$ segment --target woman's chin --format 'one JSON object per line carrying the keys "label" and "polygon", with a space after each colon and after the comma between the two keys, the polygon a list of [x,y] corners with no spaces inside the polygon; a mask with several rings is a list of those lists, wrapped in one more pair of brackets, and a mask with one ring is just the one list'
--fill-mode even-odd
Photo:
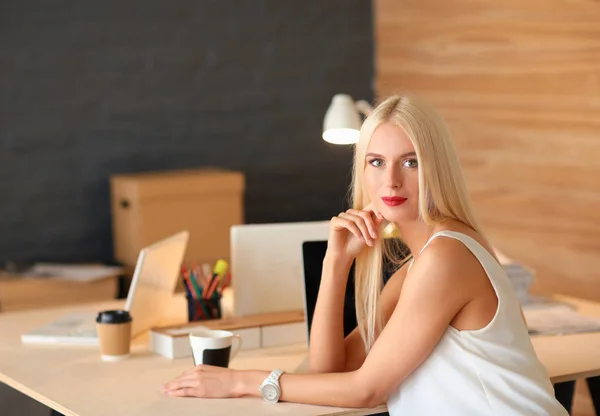
{"label": "woman's chin", "polygon": [[400,227],[404,224],[408,224],[413,223],[418,220],[418,215],[407,212],[383,213],[382,214],[386,221],[393,223]]}
{"label": "woman's chin", "polygon": [[375,207],[387,222],[394,223],[401,226],[403,224],[412,223],[418,220],[418,210],[413,207],[411,207],[407,204],[403,204],[399,206],[388,206],[382,202],[378,204],[375,204]]}

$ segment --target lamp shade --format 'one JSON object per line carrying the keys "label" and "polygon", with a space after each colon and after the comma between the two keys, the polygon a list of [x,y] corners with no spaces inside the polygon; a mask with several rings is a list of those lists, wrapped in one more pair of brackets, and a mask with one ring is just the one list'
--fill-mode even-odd
{"label": "lamp shade", "polygon": [[325,115],[323,129],[323,139],[329,143],[338,144],[350,144],[357,143],[359,138],[359,131],[362,123],[361,118],[354,101],[349,95],[343,94],[336,94],[333,98],[331,103]]}

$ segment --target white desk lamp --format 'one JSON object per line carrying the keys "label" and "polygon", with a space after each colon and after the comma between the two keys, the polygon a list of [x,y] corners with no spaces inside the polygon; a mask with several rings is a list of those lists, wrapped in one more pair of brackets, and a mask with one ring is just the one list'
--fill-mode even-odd
{"label": "white desk lamp", "polygon": [[355,102],[350,95],[342,94],[336,94],[333,98],[331,103],[325,115],[323,127],[323,139],[328,142],[334,144],[353,144],[358,142],[359,132],[362,122],[359,112],[367,116],[371,113],[372,109],[371,105],[367,102],[363,100]]}

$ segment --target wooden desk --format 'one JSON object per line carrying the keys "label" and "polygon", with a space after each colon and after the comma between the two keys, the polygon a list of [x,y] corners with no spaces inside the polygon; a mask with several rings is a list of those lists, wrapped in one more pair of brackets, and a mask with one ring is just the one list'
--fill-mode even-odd
{"label": "wooden desk", "polygon": [[[171,360],[152,354],[149,350],[147,335],[134,340],[130,360],[113,363],[102,362],[97,349],[89,347],[22,345],[19,335],[77,308],[58,309],[0,314],[0,381],[67,415],[97,416],[109,413],[116,415],[162,415],[166,414],[189,415],[216,415],[245,414],[277,415],[286,414],[301,415],[358,415],[376,413],[383,409],[361,410],[311,406],[288,403],[272,405],[255,398],[230,399],[226,400],[176,399],[165,396],[157,390],[159,386],[192,366],[191,358]],[[600,332],[556,337],[536,336],[533,341],[538,356],[547,368],[553,382],[562,382],[600,374]],[[237,369],[270,369],[280,367],[287,371],[295,371],[305,358],[307,349],[304,344],[284,347],[240,352],[230,365]],[[600,317],[600,304],[567,298],[560,298],[577,305],[584,314]],[[185,313],[184,299],[180,297],[174,299],[173,313],[164,323],[180,323]],[[88,306],[93,310],[122,305],[119,301]]]}
{"label": "wooden desk", "polygon": [[[97,416],[110,415],[179,415],[277,415],[286,414],[302,416],[325,415],[366,415],[381,412],[381,409],[362,410],[283,403],[273,405],[256,398],[226,399],[183,399],[171,398],[158,391],[159,386],[194,366],[190,358],[171,360],[152,354],[149,350],[147,334],[133,341],[132,348],[132,358],[120,362],[110,363],[101,361],[99,353],[94,347],[34,345],[23,345],[20,341],[21,333],[39,326],[77,308],[65,308],[0,314],[0,381],[66,415]],[[306,357],[306,345],[290,346],[241,352],[231,363],[231,367],[237,369],[258,369],[271,370],[278,367],[290,372],[295,370]],[[173,314],[165,323],[181,322],[184,318],[186,310],[183,298],[179,297],[174,300]],[[124,305],[121,301],[91,305],[89,309],[95,310]]]}
{"label": "wooden desk", "polygon": [[[560,336],[532,336],[532,342],[539,358],[546,367],[553,383],[557,383],[576,380],[600,375],[600,333],[584,333]],[[553,296],[558,300],[574,305],[581,314],[593,317],[600,317],[600,303],[563,296]]]}

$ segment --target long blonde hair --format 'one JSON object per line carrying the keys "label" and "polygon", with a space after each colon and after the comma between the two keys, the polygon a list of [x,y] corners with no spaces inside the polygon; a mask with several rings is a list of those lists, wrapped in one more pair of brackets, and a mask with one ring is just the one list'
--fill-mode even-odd
{"label": "long blonde hair", "polygon": [[[365,156],[372,134],[379,125],[388,122],[403,128],[408,135],[415,149],[418,163],[419,197],[419,218],[430,226],[445,219],[453,219],[461,222],[479,232],[480,228],[474,215],[464,181],[459,161],[448,129],[443,119],[431,106],[414,96],[396,95],[388,98],[376,107],[362,125],[359,140],[355,147],[354,157],[353,178],[351,189],[353,209],[362,209],[371,202],[365,188],[363,177],[365,166]],[[382,313],[379,299],[383,284],[382,273],[383,255],[399,264],[398,241],[393,239],[378,240],[373,247],[367,247],[356,257],[355,272],[355,286],[356,290],[355,303],[359,330],[367,352],[371,349],[377,336],[383,328]]]}

